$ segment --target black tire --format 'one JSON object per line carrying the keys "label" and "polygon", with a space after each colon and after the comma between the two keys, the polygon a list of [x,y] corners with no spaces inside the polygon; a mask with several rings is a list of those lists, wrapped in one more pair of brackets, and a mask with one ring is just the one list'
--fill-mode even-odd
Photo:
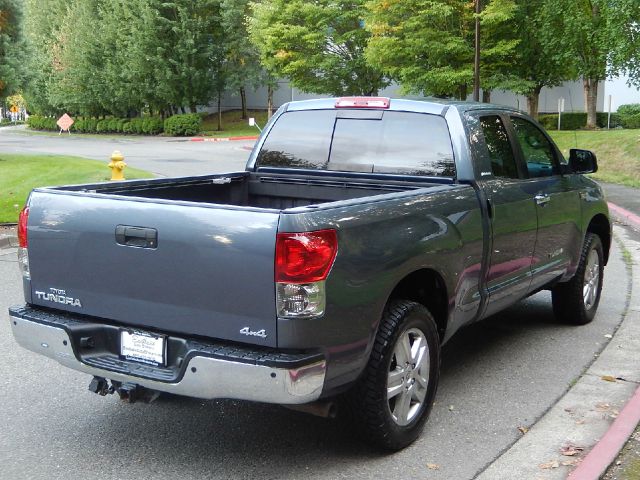
{"label": "black tire", "polygon": [[[361,378],[347,396],[352,418],[363,439],[368,443],[386,450],[399,450],[411,444],[419,435],[430,413],[438,385],[440,365],[440,341],[434,319],[425,307],[415,302],[404,300],[393,300],[385,309],[369,360]],[[405,355],[407,346],[416,351],[416,355]],[[402,361],[406,356],[418,363]],[[392,390],[392,398],[388,399],[388,390]],[[396,384],[389,388],[389,382]],[[417,352],[422,351],[421,357]]]}
{"label": "black tire", "polygon": [[[564,323],[575,325],[584,325],[590,323],[595,316],[600,299],[604,272],[604,258],[602,244],[598,235],[587,233],[583,246],[577,271],[570,281],[556,285],[552,290],[553,311],[557,320]],[[594,261],[598,263],[594,265]]]}

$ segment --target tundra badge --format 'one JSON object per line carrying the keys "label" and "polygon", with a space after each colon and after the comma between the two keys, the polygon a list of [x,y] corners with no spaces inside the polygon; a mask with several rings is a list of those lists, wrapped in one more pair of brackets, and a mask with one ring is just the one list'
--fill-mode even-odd
{"label": "tundra badge", "polygon": [[49,288],[50,292],[35,291],[34,293],[38,299],[43,300],[65,305],[70,305],[74,307],[82,308],[82,305],[79,299],[67,296],[66,291],[61,289]]}

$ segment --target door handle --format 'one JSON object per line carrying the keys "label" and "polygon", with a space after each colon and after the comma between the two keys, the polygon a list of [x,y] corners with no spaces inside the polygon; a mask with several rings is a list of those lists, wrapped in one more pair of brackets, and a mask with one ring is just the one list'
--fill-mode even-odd
{"label": "door handle", "polygon": [[157,248],[157,230],[152,228],[139,227],[122,225],[117,225],[115,233],[116,242],[121,245],[144,248]]}
{"label": "door handle", "polygon": [[537,205],[542,206],[546,205],[551,199],[550,195],[544,194],[536,194],[534,198],[536,202]]}

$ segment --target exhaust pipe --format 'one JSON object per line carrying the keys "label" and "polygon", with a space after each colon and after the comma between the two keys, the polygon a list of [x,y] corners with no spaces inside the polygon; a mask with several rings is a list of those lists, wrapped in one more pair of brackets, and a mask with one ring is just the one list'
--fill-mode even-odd
{"label": "exhaust pipe", "polygon": [[306,404],[301,404],[281,405],[284,407],[291,410],[298,411],[325,418],[335,418],[337,414],[337,407],[336,402],[330,401],[318,402],[314,402]]}

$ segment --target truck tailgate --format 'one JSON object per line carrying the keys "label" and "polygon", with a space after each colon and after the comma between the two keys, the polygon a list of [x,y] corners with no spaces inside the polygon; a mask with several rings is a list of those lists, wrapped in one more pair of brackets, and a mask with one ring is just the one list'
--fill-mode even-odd
{"label": "truck tailgate", "polygon": [[108,319],[128,326],[210,337],[268,346],[277,346],[274,274],[275,243],[279,212],[245,208],[104,196],[39,190],[33,192],[30,201],[29,232],[29,259],[31,271],[31,295],[33,304]]}

